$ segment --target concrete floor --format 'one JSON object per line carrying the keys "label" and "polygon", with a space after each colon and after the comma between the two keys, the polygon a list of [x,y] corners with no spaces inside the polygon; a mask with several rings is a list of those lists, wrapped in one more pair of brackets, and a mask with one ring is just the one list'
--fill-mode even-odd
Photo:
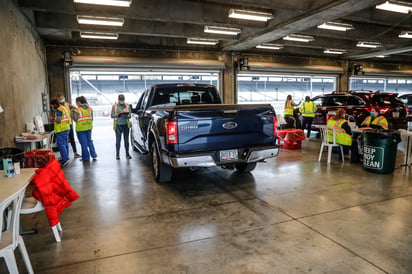
{"label": "concrete floor", "polygon": [[[412,273],[412,168],[399,167],[403,154],[398,154],[398,167],[393,174],[382,175],[365,172],[359,164],[340,163],[335,154],[331,165],[326,165],[326,153],[323,162],[317,162],[320,143],[314,138],[303,143],[301,150],[282,150],[279,157],[260,164],[250,174],[240,174],[218,168],[179,171],[175,173],[173,183],[157,184],[152,177],[149,157],[133,153],[133,159],[128,161],[123,154],[120,162],[114,159],[114,134],[109,125],[95,129],[94,137],[99,160],[88,164],[76,160],[64,169],[67,179],[81,197],[61,214],[63,230],[61,243],[55,243],[44,213],[22,216],[22,226],[26,229],[33,227],[39,228],[39,234],[23,236],[35,273],[309,273]],[[5,269],[2,261],[0,271]]]}

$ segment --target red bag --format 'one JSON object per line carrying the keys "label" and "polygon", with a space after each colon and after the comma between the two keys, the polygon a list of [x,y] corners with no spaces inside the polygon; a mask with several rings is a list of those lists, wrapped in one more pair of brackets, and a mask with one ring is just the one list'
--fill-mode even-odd
{"label": "red bag", "polygon": [[42,168],[46,166],[46,164],[55,158],[54,152],[51,150],[34,150],[32,151],[26,151],[25,154],[24,167],[27,168]]}

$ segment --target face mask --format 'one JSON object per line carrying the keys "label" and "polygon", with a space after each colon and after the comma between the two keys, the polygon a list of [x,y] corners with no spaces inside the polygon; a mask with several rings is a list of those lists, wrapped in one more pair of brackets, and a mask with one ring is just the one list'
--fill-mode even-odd
{"label": "face mask", "polygon": [[60,100],[59,99],[59,103],[63,104],[65,101],[64,99]]}
{"label": "face mask", "polygon": [[119,100],[119,104],[123,105],[124,104],[124,100]]}
{"label": "face mask", "polygon": [[374,112],[370,112],[370,116],[373,117],[375,116],[375,113]]}

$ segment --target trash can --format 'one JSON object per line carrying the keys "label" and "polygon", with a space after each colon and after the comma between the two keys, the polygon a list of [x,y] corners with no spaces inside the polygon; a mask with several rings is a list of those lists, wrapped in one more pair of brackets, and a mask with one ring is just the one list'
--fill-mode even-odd
{"label": "trash can", "polygon": [[8,148],[0,148],[0,170],[4,170],[2,158],[3,159],[6,159],[11,158],[14,164],[15,163],[20,162],[22,167],[24,160],[24,150],[20,149],[21,148],[10,147]]}
{"label": "trash can", "polygon": [[397,146],[400,141],[400,134],[396,131],[367,130],[365,130],[363,140],[364,140],[363,153],[363,169],[369,172],[382,174],[391,173],[393,172],[395,168],[397,151]]}

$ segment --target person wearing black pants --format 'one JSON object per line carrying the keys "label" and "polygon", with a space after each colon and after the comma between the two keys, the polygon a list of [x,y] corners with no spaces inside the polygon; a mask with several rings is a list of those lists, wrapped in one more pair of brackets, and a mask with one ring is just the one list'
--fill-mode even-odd
{"label": "person wearing black pants", "polygon": [[74,137],[73,126],[74,125],[70,124],[70,128],[69,137],[70,142],[74,155],[75,158],[80,158],[81,156],[77,151],[77,149]]}
{"label": "person wearing black pants", "polygon": [[305,96],[305,101],[300,107],[300,112],[302,113],[303,119],[302,126],[302,130],[303,130],[307,127],[307,138],[310,138],[311,129],[312,123],[314,119],[317,108],[316,104],[312,101],[311,101],[309,96]]}

